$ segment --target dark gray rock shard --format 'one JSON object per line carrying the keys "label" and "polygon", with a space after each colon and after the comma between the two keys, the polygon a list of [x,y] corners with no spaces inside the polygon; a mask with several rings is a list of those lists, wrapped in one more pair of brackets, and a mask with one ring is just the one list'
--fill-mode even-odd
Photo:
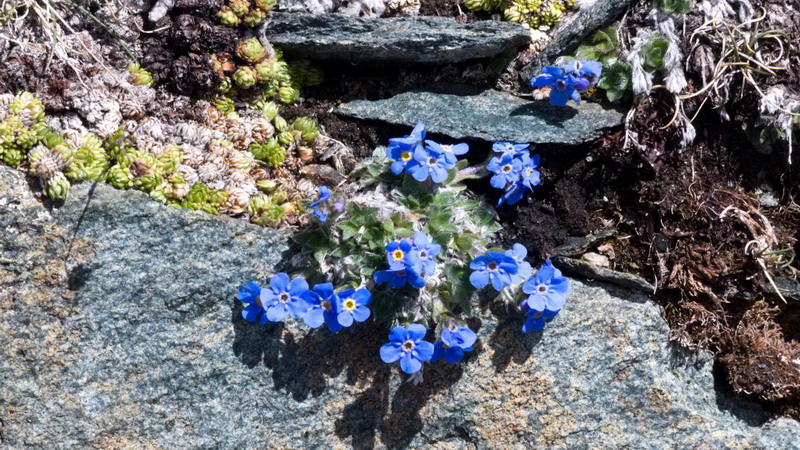
{"label": "dark gray rock shard", "polygon": [[550,105],[548,101],[531,101],[493,90],[482,90],[467,86],[437,85],[423,91],[409,91],[384,100],[359,100],[350,102],[336,112],[342,115],[362,119],[378,120],[398,125],[413,127],[419,119],[424,122],[429,132],[443,134],[455,139],[479,139],[492,142],[497,141],[525,142],[547,144],[577,145],[593,140],[611,128],[621,125],[624,114],[614,109],[608,109],[596,103],[584,102],[579,106],[558,107]]}
{"label": "dark gray rock shard", "polygon": [[244,280],[265,280],[286,257],[287,236],[239,221],[165,207],[137,192],[121,192],[104,185],[83,184],[73,188],[65,205],[51,211],[38,204],[20,173],[0,166],[0,315],[0,447],[9,448],[250,448],[254,447],[355,448],[582,448],[595,441],[612,448],[795,448],[800,440],[800,423],[768,416],[752,405],[733,400],[715,390],[710,357],[674,349],[658,307],[645,296],[611,286],[572,280],[570,303],[543,333],[521,334],[521,316],[494,302],[478,311],[470,324],[481,339],[465,364],[436,363],[425,368],[423,385],[414,386],[396,369],[380,362],[378,348],[386,341],[387,329],[370,321],[333,335],[324,330],[311,331],[294,321],[264,326],[245,322],[233,293]]}
{"label": "dark gray rock shard", "polygon": [[335,60],[358,64],[404,64],[408,63],[445,64],[480,58],[493,57],[529,43],[530,37],[527,31],[519,24],[495,21],[483,21],[467,24],[459,24],[453,18],[437,17],[401,17],[372,19],[336,14],[275,13],[263,29],[268,40],[289,55],[316,60]]}
{"label": "dark gray rock shard", "polygon": [[524,67],[519,74],[523,83],[527,83],[531,79],[539,74],[544,66],[552,63],[557,57],[570,54],[593,32],[598,29],[609,25],[615,20],[621,17],[633,0],[596,0],[592,2],[584,2],[576,13],[566,16],[550,34],[552,39],[545,48],[532,63]]}

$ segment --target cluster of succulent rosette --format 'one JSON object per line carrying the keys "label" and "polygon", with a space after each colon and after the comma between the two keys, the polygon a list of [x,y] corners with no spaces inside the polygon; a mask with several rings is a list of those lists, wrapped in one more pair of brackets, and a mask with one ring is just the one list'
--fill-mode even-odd
{"label": "cluster of succulent rosette", "polygon": [[240,90],[250,90],[261,89],[263,101],[277,100],[288,105],[299,99],[301,87],[319,85],[322,81],[322,72],[305,61],[290,62],[284,61],[282,51],[255,37],[240,41],[236,45],[234,54],[226,53],[219,53],[211,56],[213,70],[217,73],[220,80],[217,90],[220,94],[215,101],[216,106],[222,110],[227,105],[233,106],[231,97],[237,96]]}
{"label": "cluster of succulent rosette", "polygon": [[225,5],[218,11],[217,16],[222,24],[231,27],[236,27],[242,24],[252,28],[257,26],[263,23],[267,16],[276,5],[276,0],[256,0],[252,2],[249,0],[228,0]]}
{"label": "cluster of succulent rosette", "polygon": [[[472,307],[489,285],[497,292],[493,296],[513,304],[526,318],[522,331],[542,331],[547,320],[555,316],[567,300],[568,280],[548,261],[537,271],[525,260],[528,251],[521,243],[506,251],[489,248],[500,228],[493,208],[467,191],[461,181],[495,173],[493,179],[502,173],[502,185],[494,180],[491,185],[506,189],[505,202],[513,203],[539,183],[538,157],[531,158],[527,144],[496,143],[487,163],[474,167],[456,157],[467,154],[468,144],[445,145],[426,138],[426,127],[419,122],[409,135],[389,140],[389,147],[376,150],[372,160],[355,170],[363,189],[343,201],[328,186],[319,187],[319,196],[307,206],[319,224],[294,236],[312,259],[295,265],[308,277],[317,274],[337,282],[336,290],[330,282],[310,289],[301,278],[289,283],[288,275],[282,274],[277,286],[261,289],[249,283],[240,289],[239,299],[248,305],[243,312],[245,320],[266,322],[280,320],[291,314],[315,328],[325,322],[333,333],[370,317],[390,325],[389,342],[380,348],[379,355],[385,363],[399,363],[401,370],[418,378],[424,362],[459,362],[472,350],[479,336],[465,323]],[[513,175],[503,170],[486,169],[511,160]],[[313,270],[307,262],[316,262]]]}
{"label": "cluster of succulent rosette", "polygon": [[465,4],[470,10],[491,12],[501,10],[505,19],[512,22],[522,23],[533,29],[547,30],[558,22],[564,14],[576,8],[576,0],[465,0]]}

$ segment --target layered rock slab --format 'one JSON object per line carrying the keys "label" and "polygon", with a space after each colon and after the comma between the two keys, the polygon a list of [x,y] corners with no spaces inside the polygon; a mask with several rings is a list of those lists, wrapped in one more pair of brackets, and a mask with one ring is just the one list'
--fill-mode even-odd
{"label": "layered rock slab", "polygon": [[446,64],[481,58],[493,57],[531,42],[528,32],[519,24],[495,21],[483,21],[467,24],[459,24],[453,18],[421,16],[372,19],[336,14],[274,13],[262,30],[270,43],[283,50],[287,55],[315,60],[334,60],[357,64],[402,64],[409,63],[432,64]]}
{"label": "layered rock slab", "polygon": [[481,339],[465,365],[436,364],[426,367],[423,384],[415,386],[377,356],[388,330],[372,321],[336,334],[309,330],[293,322],[263,326],[245,323],[233,294],[242,281],[266,279],[291,254],[285,235],[239,221],[165,207],[136,192],[120,192],[102,184],[74,186],[67,204],[51,210],[39,205],[19,172],[0,167],[0,286],[0,442],[6,447],[282,447],[383,447],[472,446],[480,448],[581,447],[595,441],[610,447],[726,447],[793,448],[800,439],[800,426],[793,420],[772,418],[750,405],[739,403],[714,390],[710,358],[677,350],[668,343],[668,330],[657,307],[644,296],[604,285],[573,281],[570,303],[543,333],[521,335],[521,317],[499,304],[485,303],[469,323]]}
{"label": "layered rock slab", "polygon": [[624,116],[622,112],[595,103],[585,102],[578,106],[571,105],[561,107],[550,105],[549,101],[532,101],[494,90],[484,90],[469,86],[447,85],[435,85],[426,89],[406,92],[384,100],[358,100],[349,102],[337,110],[338,114],[352,118],[372,120],[412,127],[420,120],[424,122],[429,133],[443,134],[455,139],[478,139],[491,142],[506,141],[546,144],[577,145],[596,139],[608,130],[621,125]]}

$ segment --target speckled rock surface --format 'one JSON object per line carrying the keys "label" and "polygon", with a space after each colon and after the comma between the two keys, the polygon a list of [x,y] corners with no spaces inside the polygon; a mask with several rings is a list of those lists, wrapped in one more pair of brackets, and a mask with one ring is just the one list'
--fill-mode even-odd
{"label": "speckled rock surface", "polygon": [[103,185],[75,186],[65,206],[49,211],[37,203],[18,172],[0,167],[0,344],[0,446],[7,448],[123,447],[144,448],[356,447],[523,448],[541,447],[716,448],[728,447],[795,448],[800,440],[800,426],[795,421],[767,417],[756,408],[715,391],[709,358],[674,349],[667,341],[667,328],[657,307],[644,296],[598,284],[574,281],[571,302],[543,333],[522,336],[520,317],[490,302],[470,322],[481,338],[475,352],[464,365],[435,364],[427,368],[423,385],[411,386],[396,369],[379,362],[378,351],[387,331],[372,322],[332,335],[325,331],[310,332],[294,323],[259,326],[244,322],[232,294],[244,279],[264,279],[287,254],[286,237],[245,223],[165,207],[136,192],[120,192]]}
{"label": "speckled rock surface", "polygon": [[426,90],[406,92],[384,100],[359,100],[350,102],[336,112],[345,116],[362,119],[375,120],[412,127],[420,120],[424,121],[429,132],[443,134],[456,139],[480,139],[492,142],[497,141],[525,142],[547,144],[577,145],[594,139],[611,128],[621,125],[624,115],[615,109],[608,109],[596,103],[584,102],[579,106],[558,107],[550,105],[548,101],[532,101],[494,90],[480,90],[469,86],[435,85]]}
{"label": "speckled rock surface", "polygon": [[571,54],[585,38],[589,37],[595,30],[609,25],[621,17],[633,0],[585,0],[580,2],[578,11],[565,17],[549,35],[553,38],[532,63],[524,67],[519,74],[523,84],[527,84],[529,80],[538,75],[544,66],[552,63],[557,57]]}
{"label": "speckled rock surface", "polygon": [[423,16],[384,18],[379,20],[336,14],[275,13],[264,29],[268,40],[290,56],[321,60],[335,60],[359,64],[392,64],[411,63],[444,64],[494,56],[530,43],[530,35],[518,24],[495,21],[482,21],[469,24],[459,24],[452,18]]}

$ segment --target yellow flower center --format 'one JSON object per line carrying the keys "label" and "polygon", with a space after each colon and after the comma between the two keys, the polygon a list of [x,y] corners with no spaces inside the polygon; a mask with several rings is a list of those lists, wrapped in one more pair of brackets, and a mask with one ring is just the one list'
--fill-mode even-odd
{"label": "yellow flower center", "polygon": [[441,146],[443,150],[447,152],[451,151],[451,149],[452,147],[448,145],[443,145]]}
{"label": "yellow flower center", "polygon": [[392,254],[393,259],[397,261],[401,261],[404,257],[404,253],[403,251],[398,249],[399,250],[395,250]]}
{"label": "yellow flower center", "polygon": [[352,299],[346,299],[343,303],[343,307],[347,310],[354,310],[356,306],[356,302]]}
{"label": "yellow flower center", "polygon": [[402,152],[401,156],[401,160],[404,161],[409,161],[412,157],[412,153],[408,151],[404,151],[406,152]]}
{"label": "yellow flower center", "polygon": [[526,168],[525,172],[528,177],[532,172],[532,169],[529,167],[530,168]]}

